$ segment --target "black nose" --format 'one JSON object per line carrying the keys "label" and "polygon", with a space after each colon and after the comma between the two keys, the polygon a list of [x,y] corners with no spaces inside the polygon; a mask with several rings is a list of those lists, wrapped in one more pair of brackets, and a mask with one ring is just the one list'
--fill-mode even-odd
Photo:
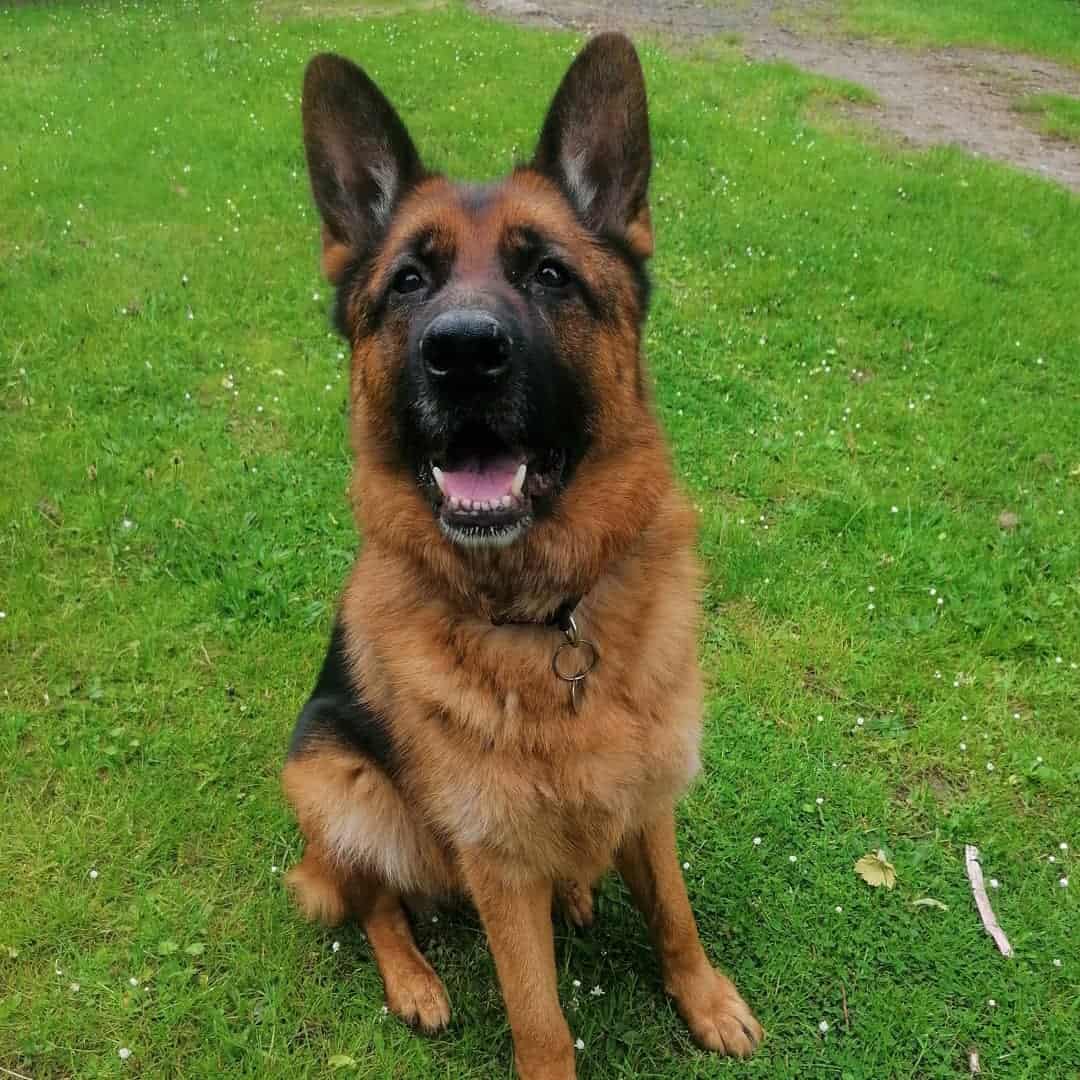
{"label": "black nose", "polygon": [[448,388],[493,389],[502,382],[508,372],[512,346],[510,335],[496,318],[484,311],[463,309],[445,312],[436,317],[424,332],[420,344],[421,359],[428,374],[437,384]]}

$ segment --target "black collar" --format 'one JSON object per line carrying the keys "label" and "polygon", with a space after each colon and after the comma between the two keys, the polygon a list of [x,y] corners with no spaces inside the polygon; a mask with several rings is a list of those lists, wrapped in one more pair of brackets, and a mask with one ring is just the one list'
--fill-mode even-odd
{"label": "black collar", "polygon": [[492,618],[492,623],[497,626],[509,625],[514,626],[540,626],[556,628],[569,635],[571,629],[573,614],[581,600],[582,596],[575,596],[567,599],[547,618],[539,620],[519,620]]}

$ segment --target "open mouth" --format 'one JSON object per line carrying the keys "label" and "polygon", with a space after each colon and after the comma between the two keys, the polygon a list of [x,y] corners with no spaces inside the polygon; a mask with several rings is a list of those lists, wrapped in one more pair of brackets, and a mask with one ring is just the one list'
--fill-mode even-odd
{"label": "open mouth", "polygon": [[428,489],[441,529],[451,540],[465,546],[506,545],[520,537],[533,523],[537,511],[560,487],[566,456],[560,451],[535,451],[506,445],[491,431],[473,429],[456,438],[443,454],[430,461],[421,479]]}

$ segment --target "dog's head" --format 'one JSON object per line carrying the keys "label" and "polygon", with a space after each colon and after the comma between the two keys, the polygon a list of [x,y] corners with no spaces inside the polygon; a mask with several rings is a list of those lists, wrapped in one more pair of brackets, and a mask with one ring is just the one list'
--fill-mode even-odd
{"label": "dog's head", "polygon": [[[534,158],[498,184],[456,184],[426,170],[402,122],[383,94],[357,66],[335,55],[316,56],[307,69],[303,102],[305,144],[314,197],[323,220],[323,268],[337,288],[337,325],[352,345],[352,407],[359,469],[408,481],[415,507],[457,548],[512,546],[563,513],[573,492],[580,511],[588,512],[589,462],[617,452],[649,416],[639,357],[640,332],[649,292],[644,265],[654,246],[647,197],[651,160],[644,78],[634,47],[622,34],[594,37],[571,65],[546,115]],[[424,533],[408,505],[395,497],[393,509]],[[385,484],[380,493],[360,482],[365,502],[391,497]]]}

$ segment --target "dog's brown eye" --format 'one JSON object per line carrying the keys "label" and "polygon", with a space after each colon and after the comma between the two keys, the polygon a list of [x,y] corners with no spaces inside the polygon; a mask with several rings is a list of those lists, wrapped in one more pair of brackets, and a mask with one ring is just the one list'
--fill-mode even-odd
{"label": "dog's brown eye", "polygon": [[423,286],[424,280],[420,273],[413,267],[405,267],[396,274],[390,287],[397,293],[404,294],[415,292]]}
{"label": "dog's brown eye", "polygon": [[547,288],[561,288],[569,282],[569,274],[560,264],[553,260],[547,259],[542,262],[536,272],[535,277],[538,282]]}

